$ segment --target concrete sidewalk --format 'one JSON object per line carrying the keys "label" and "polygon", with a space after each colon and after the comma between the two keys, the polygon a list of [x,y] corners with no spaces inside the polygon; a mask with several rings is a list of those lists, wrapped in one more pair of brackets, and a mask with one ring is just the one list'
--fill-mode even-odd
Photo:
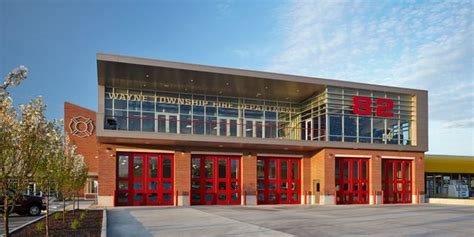
{"label": "concrete sidewalk", "polygon": [[[63,207],[63,202],[61,201],[52,201],[49,206],[50,211],[62,211]],[[79,201],[79,208],[82,209],[86,209],[90,207],[94,204],[94,200],[83,200]],[[73,206],[72,201],[66,201],[66,210],[72,210]],[[76,203],[76,209],[77,207],[77,201]]]}
{"label": "concrete sidewalk", "polygon": [[107,232],[108,236],[120,237],[121,236],[138,236],[142,237],[159,236],[224,236],[228,235],[245,237],[252,236],[271,236],[275,237],[284,236],[293,236],[288,234],[255,225],[234,220],[217,215],[208,213],[192,208],[179,208],[171,207],[167,208],[159,207],[129,207],[127,208],[112,208],[107,210],[107,216],[108,220],[107,227]]}
{"label": "concrete sidewalk", "polygon": [[324,206],[279,205],[247,206],[197,206],[189,208],[163,207],[121,207],[108,209],[108,236],[178,236],[293,236],[378,236],[472,236],[472,226],[474,226],[474,207],[468,206],[442,205],[412,205],[406,204],[404,205],[387,205],[381,206],[359,205]]}

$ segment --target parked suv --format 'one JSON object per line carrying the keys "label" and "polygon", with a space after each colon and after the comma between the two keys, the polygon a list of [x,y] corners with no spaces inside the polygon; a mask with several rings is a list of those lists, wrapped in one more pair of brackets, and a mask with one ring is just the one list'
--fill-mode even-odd
{"label": "parked suv", "polygon": [[[40,215],[42,210],[46,210],[46,199],[43,197],[24,195],[16,202],[14,209],[13,207],[12,213],[16,213],[20,215],[27,215],[36,216]],[[0,209],[3,209],[3,206],[0,206]]]}

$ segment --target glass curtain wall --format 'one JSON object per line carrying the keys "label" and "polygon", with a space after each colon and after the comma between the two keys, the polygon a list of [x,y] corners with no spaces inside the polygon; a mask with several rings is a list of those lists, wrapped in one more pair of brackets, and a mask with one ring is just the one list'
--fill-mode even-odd
{"label": "glass curtain wall", "polygon": [[302,103],[300,127],[300,134],[301,140],[326,141],[326,120],[327,112],[326,108],[327,102],[327,93],[325,90],[324,92],[314,96],[307,100]]}
{"label": "glass curtain wall", "polygon": [[[413,96],[398,94],[370,91],[358,90],[343,88],[327,87],[327,97],[328,117],[327,122],[329,129],[329,141],[357,142],[364,143],[373,143],[411,145],[413,140],[411,136],[414,110]],[[370,98],[371,103],[370,106],[371,111],[375,111],[377,107],[376,102],[377,98],[383,98],[393,100],[393,117],[382,117],[376,116],[373,112],[368,115],[358,115],[353,113],[353,100],[354,96],[362,96]]]}
{"label": "glass curtain wall", "polygon": [[[115,88],[105,88],[105,128],[121,130],[188,134],[241,137],[266,138],[297,139],[298,124],[291,121],[298,118],[299,112],[298,104],[283,102],[219,96],[212,96],[181,93],[157,92]],[[289,111],[281,112],[277,109],[271,110],[252,110],[255,106],[263,108],[285,108]],[[182,101],[188,99],[194,101],[206,101],[206,103],[193,103],[189,104],[177,103],[178,99]],[[155,101],[154,97],[167,98],[162,101]],[[153,100],[145,100],[136,98],[153,98]],[[114,121],[111,127],[110,120]]]}
{"label": "glass curtain wall", "polygon": [[[414,120],[414,104],[412,96],[407,95],[342,88],[328,87],[323,91],[300,103],[293,103],[255,99],[202,95],[183,93],[157,92],[115,88],[105,88],[105,128],[122,130],[221,136],[257,138],[272,138],[296,140],[327,141],[412,145],[412,124]],[[375,101],[380,98],[393,100],[393,117],[381,117],[372,112],[368,115],[353,114],[353,96],[363,96],[371,100],[370,109],[375,112],[377,106]],[[157,97],[166,99],[160,101],[150,100],[139,100],[133,99],[141,97],[153,98]],[[107,123],[111,118],[114,123],[114,127]],[[188,99],[188,103],[181,103]],[[125,96],[117,96],[118,93]],[[257,107],[261,109],[251,109]]]}

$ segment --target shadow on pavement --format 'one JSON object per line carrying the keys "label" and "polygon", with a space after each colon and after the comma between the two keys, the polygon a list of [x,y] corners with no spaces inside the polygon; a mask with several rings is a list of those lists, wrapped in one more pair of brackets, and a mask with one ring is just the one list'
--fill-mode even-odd
{"label": "shadow on pavement", "polygon": [[149,209],[145,207],[143,208],[119,208],[121,209],[116,208],[107,210],[107,235],[116,237],[125,236],[137,236],[150,237],[154,236],[145,228],[145,226],[132,215],[131,212]]}

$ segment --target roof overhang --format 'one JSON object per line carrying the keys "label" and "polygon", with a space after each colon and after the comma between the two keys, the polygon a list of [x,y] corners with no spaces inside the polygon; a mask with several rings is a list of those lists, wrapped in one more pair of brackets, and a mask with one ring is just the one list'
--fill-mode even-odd
{"label": "roof overhang", "polygon": [[272,73],[237,69],[190,64],[158,60],[106,54],[97,54],[98,80],[98,85],[132,89],[144,89],[160,91],[169,91],[211,95],[222,95],[234,97],[252,98],[293,102],[300,102],[317,93],[321,92],[328,86],[348,87],[368,90],[387,91],[396,93],[413,94],[416,90],[401,88],[365,84],[350,82],[317,78]]}
{"label": "roof overhang", "polygon": [[425,155],[425,172],[428,173],[469,173],[474,174],[474,156],[459,156],[437,155]]}

